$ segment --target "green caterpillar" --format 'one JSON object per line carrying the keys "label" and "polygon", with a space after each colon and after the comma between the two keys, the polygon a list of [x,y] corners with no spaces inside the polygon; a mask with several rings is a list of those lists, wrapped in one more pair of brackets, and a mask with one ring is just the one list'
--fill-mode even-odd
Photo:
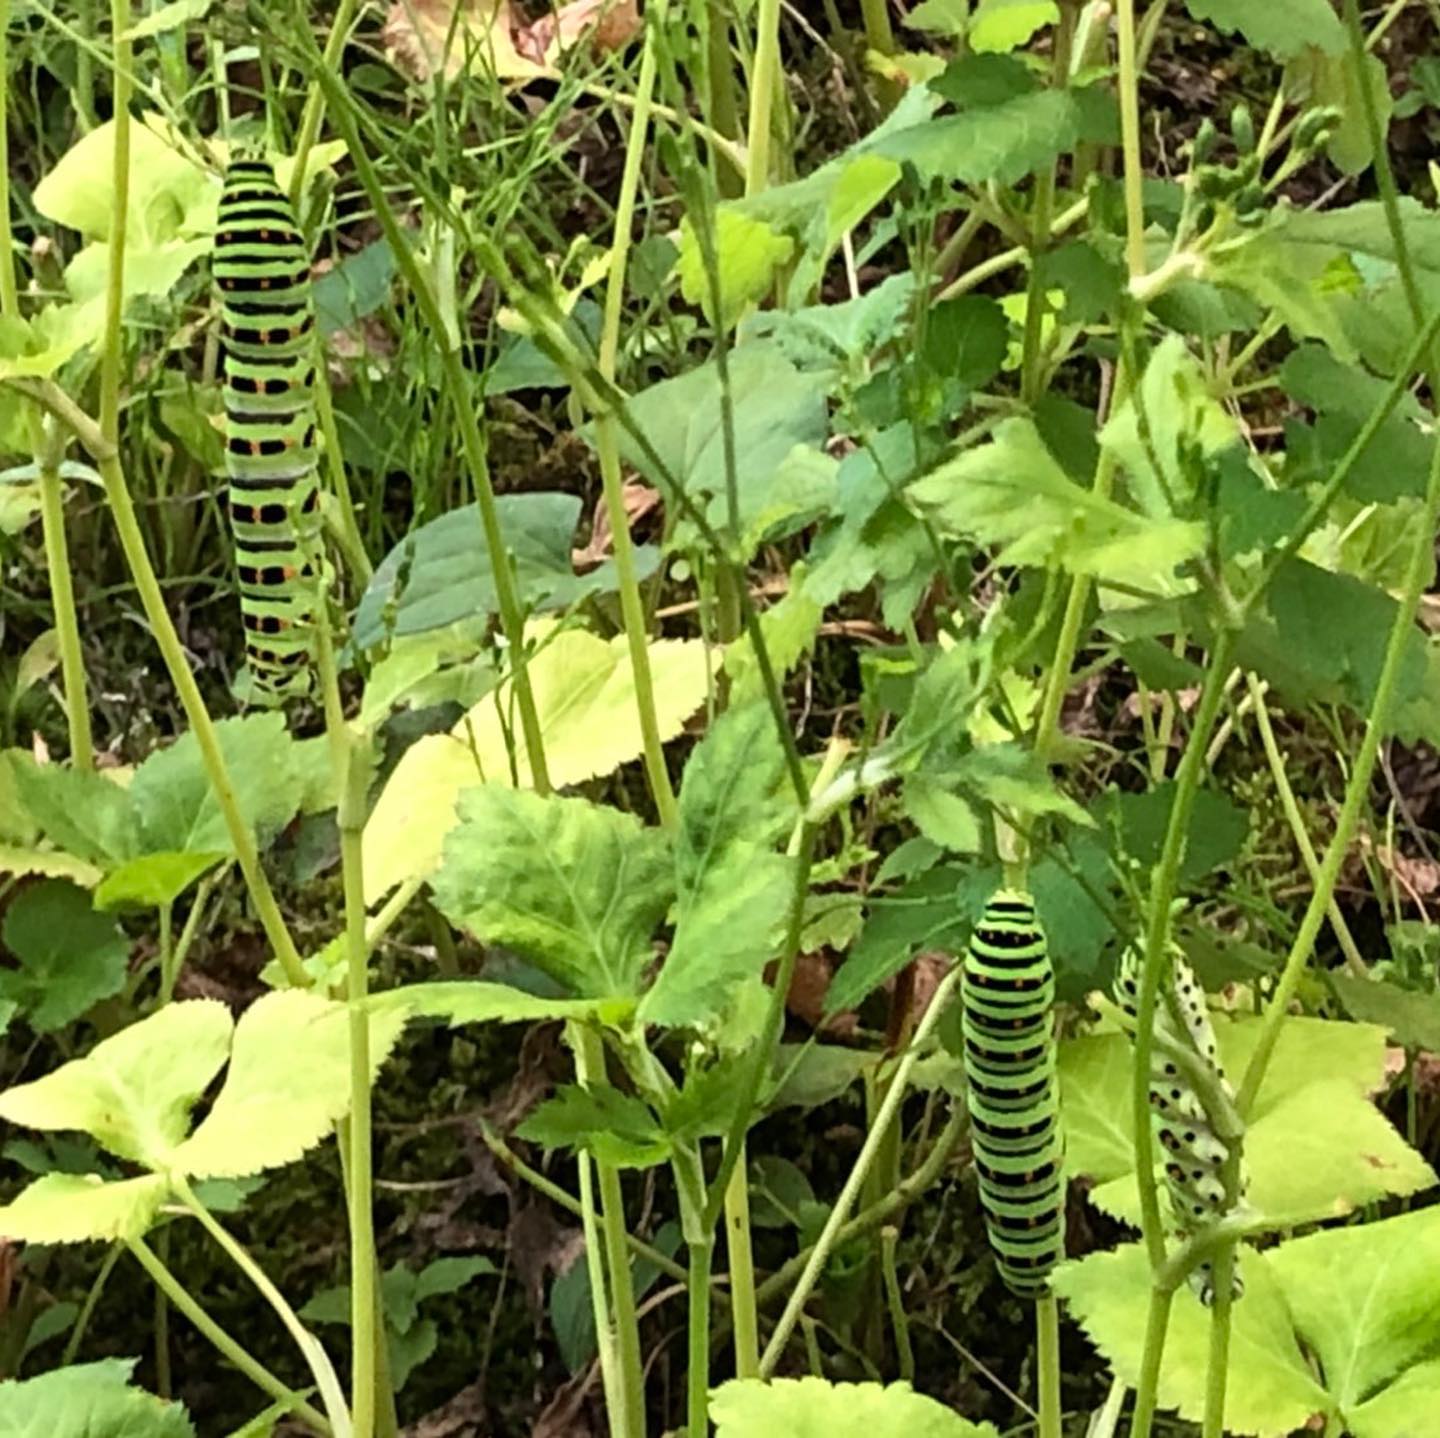
{"label": "green caterpillar", "polygon": [[[1159,1042],[1151,1052],[1149,1092],[1154,1131],[1165,1153],[1166,1187],[1176,1232],[1183,1240],[1227,1215],[1231,1210],[1222,1173],[1241,1138],[1226,1139],[1218,1133],[1214,1115],[1207,1112],[1203,1099]],[[1154,1019],[1156,1036],[1188,1052],[1194,1060],[1214,1075],[1226,1096],[1232,1092],[1219,1064],[1216,1041],[1203,990],[1181,952],[1172,951],[1172,995],[1180,1021],[1178,1025],[1162,990]],[[1133,1022],[1137,1016],[1142,960],[1133,945],[1123,953],[1114,984],[1114,1000]],[[1208,1307],[1216,1298],[1212,1268],[1206,1261],[1191,1271],[1189,1280],[1193,1293]],[[1240,1297],[1244,1289],[1237,1265],[1232,1284],[1232,1298]],[[1238,1189],[1243,1193],[1244,1173]]]}
{"label": "green caterpillar", "polygon": [[277,185],[271,164],[248,155],[229,163],[221,196],[213,268],[220,297],[225,360],[226,470],[248,662],[260,702],[274,704],[310,691],[314,637],[319,518],[311,348],[313,325],[309,256],[289,202]]}
{"label": "green caterpillar", "polygon": [[1030,894],[1002,889],[991,896],[973,932],[964,962],[963,1042],[973,1148],[988,1236],[1004,1283],[1019,1297],[1036,1298],[1044,1294],[1050,1273],[1064,1255],[1063,1148],[1058,1115],[1055,1048],[1052,1023],[1055,976]]}

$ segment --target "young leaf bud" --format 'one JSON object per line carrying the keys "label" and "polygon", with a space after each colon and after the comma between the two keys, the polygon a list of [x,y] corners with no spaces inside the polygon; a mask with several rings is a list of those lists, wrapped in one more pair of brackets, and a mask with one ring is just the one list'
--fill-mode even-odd
{"label": "young leaf bud", "polygon": [[1232,136],[1238,152],[1243,155],[1253,152],[1256,142],[1254,124],[1248,107],[1242,101],[1233,108],[1231,116],[1231,128]]}

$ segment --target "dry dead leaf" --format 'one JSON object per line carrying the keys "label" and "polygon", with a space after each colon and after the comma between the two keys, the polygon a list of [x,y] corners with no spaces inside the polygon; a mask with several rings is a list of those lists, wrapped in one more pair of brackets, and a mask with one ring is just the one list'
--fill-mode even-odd
{"label": "dry dead leaf", "polygon": [[638,0],[573,0],[553,13],[520,30],[515,37],[516,49],[537,64],[553,64],[583,37],[597,54],[605,54],[622,48],[637,36],[641,28]]}
{"label": "dry dead leaf", "polygon": [[[613,537],[608,509],[603,499],[596,506],[593,514],[590,540],[584,547],[572,550],[572,562],[578,573],[585,573],[601,564],[612,552]],[[660,492],[635,481],[628,481],[622,487],[622,502],[630,528],[660,504]]]}
{"label": "dry dead leaf", "polygon": [[445,78],[454,80],[471,65],[505,79],[531,79],[554,73],[518,52],[515,41],[516,27],[509,0],[432,0],[396,0],[389,10],[381,36],[391,62],[414,79],[426,82],[443,70]]}

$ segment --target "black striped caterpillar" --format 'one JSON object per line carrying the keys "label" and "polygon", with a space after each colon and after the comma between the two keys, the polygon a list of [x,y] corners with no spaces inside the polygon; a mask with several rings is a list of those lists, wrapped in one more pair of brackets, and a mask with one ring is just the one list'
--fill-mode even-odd
{"label": "black striped caterpillar", "polygon": [[1050,1273],[1064,1255],[1063,1150],[1057,1103],[1056,1057],[1052,1020],[1055,976],[1030,894],[1002,889],[991,896],[972,934],[963,966],[964,992],[962,1031],[973,1148],[988,1236],[1004,1282],[1018,1297],[1035,1298],[1044,1295]]}
{"label": "black striped caterpillar", "polygon": [[[1245,1190],[1243,1168],[1234,1198],[1227,1194],[1224,1172],[1228,1160],[1237,1158],[1243,1135],[1227,1138],[1192,1081],[1184,1074],[1183,1056],[1213,1076],[1226,1100],[1233,1095],[1219,1063],[1216,1041],[1203,989],[1178,948],[1172,950],[1170,1003],[1162,986],[1157,1006],[1150,1065],[1149,1094],[1153,1129],[1164,1152],[1165,1180],[1175,1231],[1184,1240],[1228,1215]],[[1134,1022],[1137,1016],[1142,958],[1132,945],[1125,950],[1115,977],[1115,1003]],[[1192,1290],[1207,1307],[1215,1300],[1212,1266],[1202,1261],[1188,1275]],[[1237,1266],[1232,1285],[1232,1298],[1241,1296],[1243,1285]]]}
{"label": "black striped caterpillar", "polygon": [[311,348],[313,325],[309,256],[288,199],[278,187],[271,164],[261,157],[241,156],[228,165],[220,203],[213,269],[219,292],[225,357],[226,470],[248,662],[260,702],[274,704],[309,691],[314,634],[319,518]]}

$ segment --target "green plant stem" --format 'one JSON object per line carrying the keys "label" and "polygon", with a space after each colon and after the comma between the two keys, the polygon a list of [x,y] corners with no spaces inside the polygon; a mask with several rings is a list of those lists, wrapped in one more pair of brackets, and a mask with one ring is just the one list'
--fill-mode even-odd
{"label": "green plant stem", "polygon": [[773,106],[780,74],[780,0],[758,0],[756,15],[756,41],[753,67],[750,77],[749,113],[747,128],[747,163],[745,193],[747,197],[759,194],[769,186],[771,145],[773,134]]}
{"label": "green plant stem", "polygon": [[[734,61],[731,46],[731,18],[727,0],[707,0],[705,8],[706,54],[704,58],[707,134],[717,189],[726,198],[735,198],[743,190],[746,159],[735,142],[740,136],[740,119]],[[713,162],[720,158],[729,160],[725,167]]]}
{"label": "green plant stem", "polygon": [[10,203],[10,169],[8,135],[9,99],[9,60],[10,0],[0,0],[0,103],[0,155],[0,315],[10,318],[19,317],[19,309]]}
{"label": "green plant stem", "polygon": [[1054,1295],[1047,1295],[1035,1301],[1036,1321],[1039,1409],[1038,1438],[1062,1438],[1060,1390],[1061,1369],[1060,1362],[1058,1301]]}
{"label": "green plant stem", "polygon": [[188,719],[258,915],[273,950],[292,985],[305,986],[309,981],[261,865],[253,836],[240,811],[213,724],[168,611],[144,540],[118,457],[119,380],[122,351],[123,272],[128,211],[132,83],[128,4],[123,0],[112,0],[111,16],[114,33],[114,106],[113,191],[110,217],[105,326],[101,352],[98,467],[123,550],[147,618]]}
{"label": "green plant stem", "polygon": [[1126,225],[1126,246],[1127,266],[1132,281],[1145,273],[1143,200],[1143,173],[1141,151],[1135,11],[1135,0],[1117,0],[1118,84],[1121,117]]}
{"label": "green plant stem", "polygon": [[[595,1165],[601,1205],[600,1224],[608,1273],[619,1377],[618,1390],[623,1397],[620,1432],[628,1438],[644,1438],[645,1422],[643,1365],[619,1169],[596,1156]],[[574,1023],[571,1028],[578,1080],[582,1087],[604,1080],[605,1064],[603,1042],[598,1032],[586,1024]]]}
{"label": "green plant stem", "polygon": [[174,962],[175,948],[173,937],[173,902],[166,901],[157,908],[158,952],[160,974],[159,1003],[162,1006],[171,1002],[178,973]]}
{"label": "green plant stem", "polygon": [[[172,1380],[170,1354],[169,1306],[165,1292],[157,1285],[154,1290],[153,1323],[155,1355],[155,1391],[160,1398],[168,1400],[172,1397]],[[164,1228],[157,1233],[155,1239],[158,1255],[163,1263],[169,1259],[170,1229]]]}
{"label": "green plant stem", "polygon": [[913,1382],[915,1373],[915,1363],[903,1295],[898,1276],[896,1254],[899,1233],[897,1228],[887,1225],[881,1229],[881,1268],[886,1301],[895,1343],[898,1373],[902,1381]]}
{"label": "green plant stem", "polygon": [[710,1428],[708,1404],[710,1353],[710,1287],[714,1240],[708,1235],[687,1239],[688,1272],[687,1281],[688,1322],[687,1337],[687,1438],[709,1438]]}
{"label": "green plant stem", "polygon": [[304,1356],[325,1404],[326,1411],[337,1438],[350,1438],[352,1430],[349,1415],[338,1379],[322,1345],[306,1328],[279,1290],[239,1242],[223,1228],[198,1199],[184,1178],[172,1174],[176,1193],[185,1208],[236,1264],[270,1305]]}
{"label": "green plant stem", "polygon": [[[1191,732],[1176,777],[1176,786],[1161,851],[1152,876],[1145,940],[1145,956],[1138,998],[1132,1077],[1132,1118],[1143,1237],[1154,1281],[1165,1261],[1165,1242],[1155,1177],[1149,1087],[1156,1010],[1162,977],[1167,970],[1171,912],[1193,804],[1198,791],[1208,739],[1223,702],[1235,638],[1233,630],[1222,628],[1214,642]],[[1170,1295],[1160,1304],[1154,1291],[1147,1321],[1145,1357],[1137,1393],[1131,1438],[1148,1438],[1153,1418],[1160,1365],[1168,1326]]]}
{"label": "green plant stem", "polygon": [[330,104],[333,121],[347,144],[349,156],[402,273],[436,342],[447,394],[458,427],[476,498],[487,552],[493,572],[497,606],[508,647],[532,787],[543,796],[550,790],[542,733],[526,657],[523,613],[510,556],[504,543],[487,456],[460,352],[443,343],[447,328],[432,289],[388,203],[381,181],[363,145],[349,97],[332,73],[322,66],[315,74]]}
{"label": "green plant stem", "polygon": [[266,1368],[216,1322],[209,1315],[142,1239],[132,1239],[126,1246],[172,1305],[187,1318],[211,1344],[260,1389],[287,1407],[289,1412],[313,1431],[329,1438],[339,1438],[339,1432],[328,1419]]}
{"label": "green plant stem", "polygon": [[377,1344],[382,1340],[378,1327],[377,1261],[373,1219],[371,1069],[369,1046],[368,973],[363,876],[363,839],[368,781],[368,735],[342,728],[336,751],[344,751],[343,780],[338,811],[344,895],[350,1068],[349,1160],[348,1167],[351,1279],[352,1388],[351,1407],[355,1438],[372,1438],[375,1430]]}
{"label": "green plant stem", "polygon": [[724,1211],[730,1282],[731,1311],[734,1328],[734,1345],[736,1376],[741,1379],[759,1376],[758,1313],[751,1236],[747,1165],[742,1156],[733,1169],[726,1191]]}
{"label": "green plant stem", "polygon": [[861,10],[867,44],[881,55],[892,56],[896,51],[895,39],[888,11],[887,0],[861,0]]}
{"label": "green plant stem", "polygon": [[957,964],[939,985],[916,1032],[911,1048],[901,1060],[855,1163],[802,1270],[761,1359],[761,1377],[769,1377],[774,1372],[796,1324],[852,1210],[870,1168],[905,1095],[914,1066],[944,1012],[960,980],[961,969]]}
{"label": "green plant stem", "polygon": [[[969,292],[985,281],[1026,260],[1030,253],[1029,245],[1016,245],[983,260],[964,272],[938,292],[934,302],[939,303]],[[1085,199],[1071,204],[1053,220],[1050,230],[1051,240],[1072,228],[1088,213],[1089,201]],[[937,263],[934,271],[942,274],[946,266]]]}
{"label": "green plant stem", "polygon": [[68,1336],[61,1358],[60,1368],[67,1367],[75,1362],[101,1296],[115,1265],[124,1250],[122,1243],[116,1242],[111,1244],[87,1293],[75,1322]]}
{"label": "green plant stem", "polygon": [[[1036,177],[1029,240],[1029,272],[1022,346],[1021,395],[1027,405],[1034,406],[1044,389],[1045,373],[1041,343],[1047,304],[1043,259],[1050,244],[1056,186],[1057,163],[1053,161]],[[1052,86],[1062,91],[1068,86],[1071,52],[1080,6],[1067,0],[1060,6],[1053,44]]]}
{"label": "green plant stem", "polygon": [[[613,415],[605,411],[595,416],[595,435],[607,515],[609,519],[619,597],[634,683],[647,780],[662,827],[673,828],[678,818],[676,799],[663,752],[650,665],[646,616],[636,568],[629,518],[625,505],[618,429]],[[646,19],[647,37],[637,84],[637,94],[617,203],[598,359],[599,372],[607,382],[615,380],[627,268],[657,71],[656,48],[658,34],[665,21],[665,3],[652,4]]]}
{"label": "green plant stem", "polygon": [[[1320,865],[1285,769],[1285,764],[1272,727],[1262,685],[1257,675],[1248,673],[1247,684],[1263,747],[1281,802],[1284,813],[1313,885],[1319,883]],[[1329,921],[1350,970],[1358,978],[1368,978],[1368,969],[1337,902],[1332,895],[1327,906]]]}
{"label": "green plant stem", "polygon": [[[317,138],[324,111],[325,96],[322,90],[312,86],[307,95],[296,143],[295,166],[291,181],[290,199],[298,214],[304,187],[309,154]],[[358,0],[340,0],[320,61],[327,73],[334,74],[358,7]]]}
{"label": "green plant stem", "polygon": [[609,1297],[603,1245],[594,1194],[594,1184],[591,1155],[582,1149],[577,1155],[577,1167],[580,1192],[579,1208],[584,1238],[586,1263],[603,1389],[605,1396],[607,1425],[611,1438],[624,1438],[628,1424],[626,1413],[627,1397],[620,1377]]}
{"label": "green plant stem", "polygon": [[1233,1299],[1231,1287],[1236,1256],[1234,1243],[1226,1243],[1220,1250],[1212,1269],[1215,1286],[1215,1297],[1210,1317],[1206,1391],[1202,1438],[1223,1438],[1225,1401],[1228,1373]]}
{"label": "green plant stem", "polygon": [[39,447],[36,452],[42,508],[42,526],[47,569],[60,654],[71,766],[83,770],[94,769],[94,755],[87,685],[68,549],[59,461],[62,448],[53,419],[37,421]]}

